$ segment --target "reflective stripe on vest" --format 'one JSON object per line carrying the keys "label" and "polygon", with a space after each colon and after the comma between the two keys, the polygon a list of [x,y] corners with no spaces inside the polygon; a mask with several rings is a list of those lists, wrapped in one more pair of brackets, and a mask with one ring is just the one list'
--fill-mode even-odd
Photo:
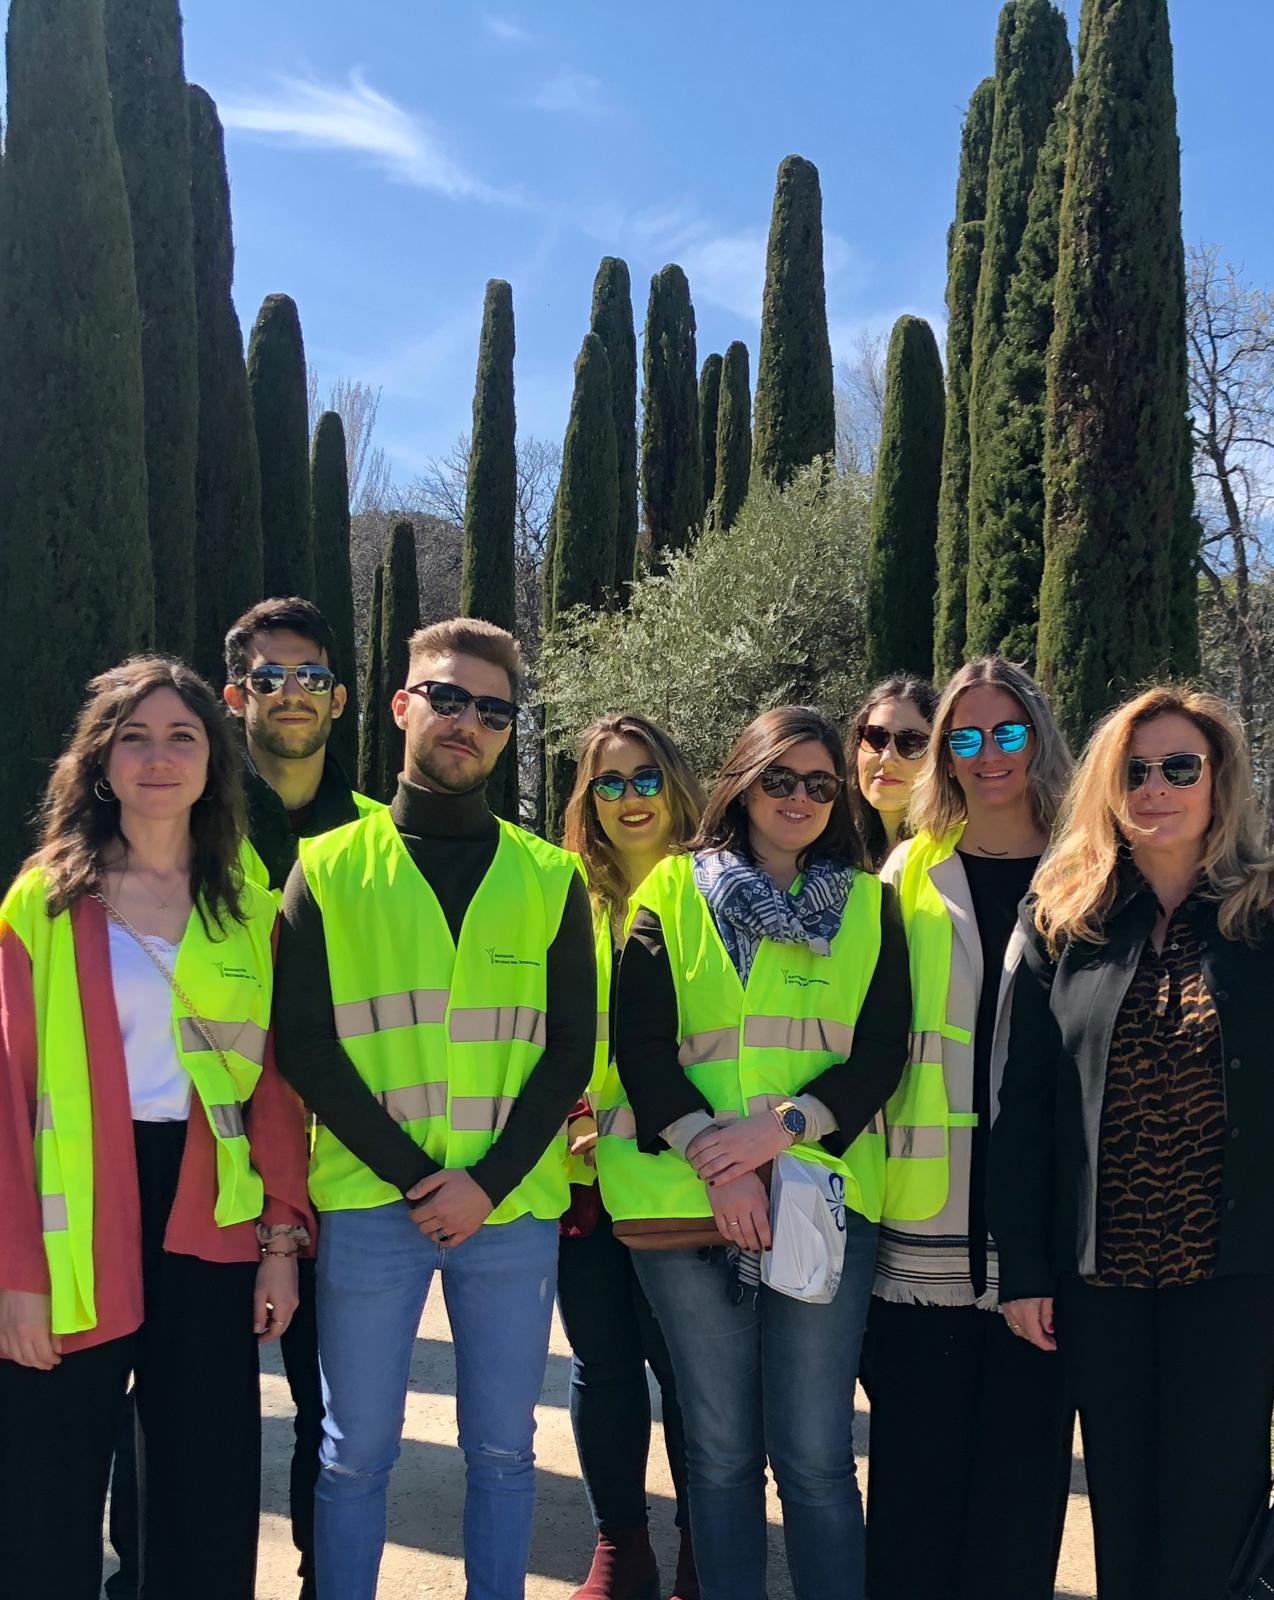
{"label": "reflective stripe on vest", "polygon": [[[328,929],[327,949],[336,1031],[356,1070],[389,1113],[434,1160],[446,1167],[472,1167],[505,1127],[546,1040],[546,964],[575,868],[571,856],[503,821],[492,863],[467,908],[456,946],[435,894],[413,863],[388,812],[382,810],[300,844],[301,867]],[[312,1199],[319,1210],[369,1208],[400,1198],[321,1125],[316,1130],[309,1178]],[[492,1212],[489,1223],[504,1222],[525,1214],[554,1219],[566,1208],[565,1140],[558,1137],[519,1186]]]}
{"label": "reflective stripe on vest", "polygon": [[[665,859],[649,876],[634,898],[659,916],[677,995],[679,1022],[678,1057],[687,1075],[708,1101],[718,1122],[760,1113],[799,1092],[821,1070],[849,1056],[856,1022],[880,952],[881,885],[870,875],[855,873],[840,928],[827,956],[816,955],[807,948],[761,941],[745,987],[741,985],[694,880],[690,856]],[[617,1101],[598,1113],[597,1167],[606,1209],[616,1218],[710,1215],[705,1186],[686,1161],[672,1150],[649,1155],[637,1149],[635,1119],[619,1084]],[[839,1159],[817,1144],[794,1146],[797,1157],[835,1168],[845,1179],[845,1204],[875,1221],[883,1196],[885,1158],[883,1126],[866,1129]]]}
{"label": "reflective stripe on vest", "polygon": [[950,1111],[943,1066],[943,1040],[946,1035],[968,1042],[968,1033],[947,1023],[947,1005],[953,949],[953,928],[947,907],[931,878],[931,869],[950,858],[964,829],[962,823],[940,839],[923,832],[909,842],[896,881],[908,945],[912,1000],[912,1021],[908,1063],[899,1086],[886,1105],[888,1155],[884,1217],[900,1221],[918,1221],[937,1215],[946,1203],[949,1186],[949,1127],[956,1119]]}
{"label": "reflective stripe on vest", "polygon": [[[0,918],[21,940],[31,961],[37,1052],[34,1151],[51,1298],[51,1331],[57,1335],[81,1332],[95,1327],[93,1107],[76,959],[74,917],[97,912],[89,908],[47,917],[47,879],[40,869],[31,869],[14,883],[0,906]],[[204,1020],[221,1053],[213,1049],[174,995],[171,1020],[174,1047],[214,1136],[216,1181],[214,1218],[221,1227],[258,1218],[264,1198],[261,1180],[251,1164],[243,1114],[261,1073],[272,992],[271,934],[277,910],[272,896],[247,882],[242,897],[245,922],[227,918],[226,929],[206,932],[200,915],[192,913],[177,952],[175,978]]]}

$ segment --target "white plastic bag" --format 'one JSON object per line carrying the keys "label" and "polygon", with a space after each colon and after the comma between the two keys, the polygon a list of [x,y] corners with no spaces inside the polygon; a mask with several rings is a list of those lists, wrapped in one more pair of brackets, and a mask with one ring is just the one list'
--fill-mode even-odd
{"label": "white plastic bag", "polygon": [[763,1254],[762,1282],[774,1290],[807,1303],[824,1304],[833,1300],[842,1275],[845,1245],[844,1175],[820,1163],[803,1160],[785,1151],[774,1160],[770,1201],[771,1249]]}

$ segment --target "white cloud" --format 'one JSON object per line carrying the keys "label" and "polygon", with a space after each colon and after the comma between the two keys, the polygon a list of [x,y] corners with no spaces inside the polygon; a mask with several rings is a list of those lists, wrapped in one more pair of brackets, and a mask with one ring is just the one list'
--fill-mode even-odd
{"label": "white cloud", "polygon": [[603,94],[604,86],[601,79],[593,75],[564,66],[539,86],[528,102],[532,109],[548,112],[572,114],[593,117],[606,114],[609,110]]}
{"label": "white cloud", "polygon": [[703,238],[682,248],[679,259],[689,279],[692,298],[719,306],[750,322],[759,322],[764,282],[766,235],[760,228]]}
{"label": "white cloud", "polygon": [[528,30],[511,18],[491,13],[483,13],[482,24],[489,35],[503,43],[515,45],[524,45],[532,42],[532,37]]}
{"label": "white cloud", "polygon": [[424,120],[373,88],[359,73],[352,74],[348,87],[290,77],[281,79],[275,92],[260,98],[222,99],[220,114],[226,127],[297,146],[345,150],[366,154],[395,179],[450,197],[512,203],[517,197],[496,190],[468,172],[446,152],[440,136]]}

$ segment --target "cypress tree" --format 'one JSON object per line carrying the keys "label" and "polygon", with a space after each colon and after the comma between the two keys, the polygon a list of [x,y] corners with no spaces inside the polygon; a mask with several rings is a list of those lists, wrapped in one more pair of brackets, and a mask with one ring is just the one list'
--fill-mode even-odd
{"label": "cypress tree", "polygon": [[642,498],[653,566],[658,570],[672,551],[684,549],[702,514],[702,464],[699,449],[695,317],[687,279],[681,267],[670,263],[652,278],[643,346],[643,417],[641,463]]}
{"label": "cypress tree", "polygon": [[1043,308],[1050,305],[1056,251],[1048,236],[1055,231],[1061,172],[1054,158],[1041,193],[1033,259],[1025,268],[1029,280],[1044,270],[1049,280],[1045,285],[1021,285],[1013,350],[1004,351],[1009,299],[1021,265],[1021,251],[1042,148],[1072,75],[1064,15],[1046,0],[1009,0],[1001,12],[996,45],[996,99],[988,175],[985,235],[974,320],[970,396],[969,558],[967,584],[968,648],[976,653],[1008,646],[1033,660],[1037,579],[1030,575],[1032,543],[1038,551],[1042,535],[1038,477],[1042,448],[1038,415],[1023,428],[1012,380],[1027,345],[1049,338],[1050,326],[1035,315],[1022,316],[1021,295]]}
{"label": "cypress tree", "polygon": [[716,491],[717,434],[723,362],[722,355],[712,352],[705,359],[700,373],[698,395],[698,409],[702,470],[704,515],[712,502]]}
{"label": "cypress tree", "polygon": [[1190,549],[1181,453],[1185,447],[1186,375],[1183,248],[1180,230],[1179,157],[1166,0],[1084,0],[1080,24],[1079,65],[1072,93],[1046,406],[1044,571],[1040,595],[1039,662],[1063,726],[1075,741],[1125,687],[1163,670],[1173,657],[1171,596],[1184,588]]}
{"label": "cypress tree", "polygon": [[382,650],[382,638],[384,603],[384,564],[376,563],[368,615],[366,664],[361,696],[363,712],[359,733],[357,781],[360,791],[374,798],[381,798],[381,740],[384,723],[384,705],[387,699]]}
{"label": "cypress tree", "polygon": [[0,764],[0,859],[12,868],[28,846],[25,821],[74,720],[87,679],[153,642],[154,594],[147,519],[141,338],[127,192],[113,128],[106,70],[102,5],[76,0],[11,0],[8,25],[6,150],[0,196],[0,482],[0,647],[8,686],[4,759]]}
{"label": "cypress tree", "polygon": [[234,253],[223,131],[213,100],[200,86],[188,86],[197,338],[198,410],[195,515],[195,666],[214,685],[222,681],[224,635],[231,623],[264,594],[260,470],[240,324],[232,296]]}
{"label": "cypress tree", "polygon": [[[575,381],[565,439],[555,513],[556,524],[550,606],[554,618],[577,604],[599,609],[611,601],[618,513],[618,470],[608,358],[599,336],[586,333],[575,366]],[[566,801],[574,779],[574,761],[560,753],[549,760],[547,770],[546,823],[551,837],[558,836]]]}
{"label": "cypress tree", "polygon": [[358,705],[353,598],[350,553],[350,515],[345,433],[339,414],[327,410],[320,416],[312,442],[311,469],[312,534],[316,576],[316,603],[332,628],[336,641],[336,668],[348,692],[344,714],[334,724],[331,743],[346,775],[355,773],[358,756]]}
{"label": "cypress tree", "polygon": [[574,368],[574,387],[564,442],[556,511],[556,534],[552,575],[552,613],[555,618],[575,604],[601,609],[611,602],[618,506],[618,470],[608,358],[599,336],[587,332]]}
{"label": "cypress tree", "polygon": [[867,676],[875,679],[903,670],[930,677],[932,673],[936,521],[944,416],[943,374],[937,345],[928,323],[914,316],[902,316],[895,324],[888,347],[882,429],[870,516],[867,567]]}
{"label": "cypress tree", "polygon": [[715,525],[724,529],[731,526],[747,494],[752,450],[748,346],[737,340],[727,347],[722,368],[716,442],[717,454],[715,473],[716,495],[712,514]]}
{"label": "cypress tree", "polygon": [[[516,510],[516,474],[514,376],[515,336],[511,286],[503,280],[491,279],[486,286],[475,386],[465,508],[460,605],[462,615],[479,617],[514,633],[516,627],[514,533]],[[487,785],[493,810],[514,822],[520,813],[516,727]]]}
{"label": "cypress tree", "polygon": [[1008,294],[1002,336],[984,371],[982,417],[987,430],[975,482],[978,510],[972,513],[968,579],[968,653],[1000,654],[1034,668],[1037,644],[1038,598],[1043,562],[1044,485],[1043,480],[1044,418],[1047,349],[1052,330],[1059,216],[1067,136],[1067,116],[1060,107],[1041,149],[1017,263]]}
{"label": "cypress tree", "polygon": [[108,74],[116,135],[129,196],[137,291],[141,316],[149,530],[155,586],[156,642],[161,649],[189,658],[195,643],[195,498],[199,400],[188,104],[184,78],[181,18],[177,0],[106,0],[105,15]]}
{"label": "cypress tree", "polygon": [[309,432],[305,354],[297,306],[290,296],[275,293],[265,297],[251,334],[247,364],[260,466],[264,581],[266,594],[315,597],[315,578],[309,483]]}
{"label": "cypress tree", "polygon": [[783,159],[778,169],[767,253],[756,388],[753,471],[782,485],[788,481],[795,469],[834,451],[835,421],[832,359],[827,326],[823,258],[821,189],[816,166],[794,154]]}
{"label": "cypress tree", "polygon": [[963,124],[954,218],[948,233],[946,305],[948,313],[946,387],[942,473],[939,494],[935,615],[934,669],[941,677],[949,676],[964,661],[966,629],[966,575],[968,548],[969,430],[968,409],[973,319],[982,250],[988,167],[995,98],[995,78],[987,77],[974,89]]}
{"label": "cypress tree", "polygon": [[393,524],[387,546],[384,565],[381,639],[381,731],[379,737],[377,788],[369,792],[387,802],[393,799],[404,763],[404,733],[395,723],[390,705],[391,696],[407,684],[409,663],[408,640],[421,624],[414,526],[410,520],[400,519]]}
{"label": "cypress tree", "polygon": [[618,465],[619,503],[616,545],[615,593],[621,604],[627,600],[627,586],[635,575],[638,526],[636,405],[637,391],[636,341],[628,264],[618,258],[603,257],[594,282],[590,324],[591,331],[597,334],[605,347],[609,363]]}

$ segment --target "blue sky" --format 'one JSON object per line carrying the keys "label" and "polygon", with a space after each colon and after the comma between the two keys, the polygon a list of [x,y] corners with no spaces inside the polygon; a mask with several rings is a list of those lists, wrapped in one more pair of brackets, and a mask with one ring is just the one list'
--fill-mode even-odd
{"label": "blue sky", "polygon": [[[697,312],[699,357],[741,337],[755,357],[766,233],[777,161],[796,151],[820,167],[833,350],[845,353],[859,329],[887,328],[904,310],[941,322],[945,231],[950,218],[961,115],[974,84],[991,69],[998,0],[639,0],[568,0],[492,7],[421,0],[185,0],[187,76],[212,92],[226,120],[237,251],[236,297],[246,333],[264,294],[282,289],[299,302],[309,357],[324,385],[342,375],[383,387],[378,439],[405,480],[468,427],[483,285],[490,276],[509,278],[515,298],[519,430],[560,440],[598,259],[609,252],[629,261],[639,330],[651,274],[670,259],[686,267]],[[1186,238],[1214,241],[1258,283],[1274,284],[1269,65],[1274,58],[1274,6],[1267,0],[1172,0]],[[1065,0],[1074,38],[1079,0]]]}

